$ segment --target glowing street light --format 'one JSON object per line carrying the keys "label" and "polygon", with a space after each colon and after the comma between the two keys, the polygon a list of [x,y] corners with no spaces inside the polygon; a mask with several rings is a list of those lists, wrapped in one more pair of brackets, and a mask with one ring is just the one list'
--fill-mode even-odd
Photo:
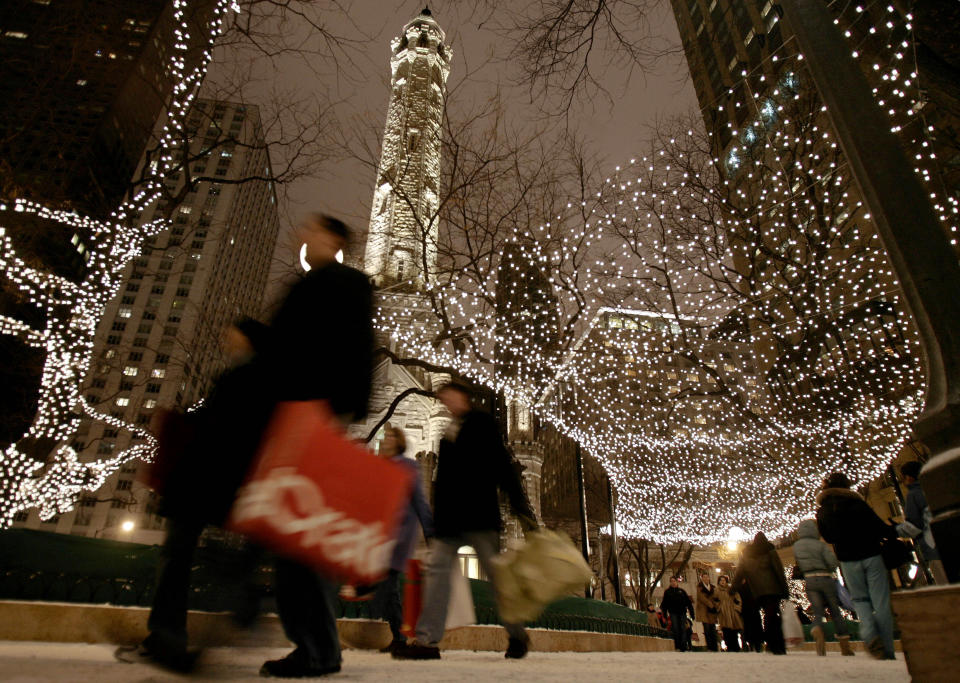
{"label": "glowing street light", "polygon": [[135,523],[131,520],[125,520],[121,525],[121,530],[124,532],[129,533],[133,531],[135,527]]}

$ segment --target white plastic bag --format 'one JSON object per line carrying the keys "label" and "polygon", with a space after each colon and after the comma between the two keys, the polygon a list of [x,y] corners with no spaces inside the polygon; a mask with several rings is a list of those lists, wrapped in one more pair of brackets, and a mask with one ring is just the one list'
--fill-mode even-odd
{"label": "white plastic bag", "polygon": [[579,589],[592,577],[592,572],[580,553],[567,536],[551,530],[542,529],[527,533],[526,542],[518,548],[502,554],[493,560],[495,579],[497,587],[497,605],[501,619],[507,623],[519,623],[535,620],[550,602]]}
{"label": "white plastic bag", "polygon": [[475,609],[468,580],[460,570],[459,561],[450,578],[450,596],[445,627],[445,631],[476,623]]}
{"label": "white plastic bag", "polygon": [[796,611],[796,606],[791,600],[786,600],[781,603],[782,627],[785,642],[788,647],[796,647],[800,645],[804,642],[804,635],[802,625]]}

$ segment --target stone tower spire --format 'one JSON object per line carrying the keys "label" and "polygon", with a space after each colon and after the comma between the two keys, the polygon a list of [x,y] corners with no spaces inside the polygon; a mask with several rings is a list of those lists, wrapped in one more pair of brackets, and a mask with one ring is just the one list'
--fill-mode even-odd
{"label": "stone tower spire", "polygon": [[364,269],[377,286],[412,280],[417,288],[428,282],[435,263],[439,198],[441,137],[446,83],[450,68],[451,52],[445,41],[445,33],[433,18],[429,9],[425,9],[404,27],[402,33],[391,41],[391,93],[365,254]]}

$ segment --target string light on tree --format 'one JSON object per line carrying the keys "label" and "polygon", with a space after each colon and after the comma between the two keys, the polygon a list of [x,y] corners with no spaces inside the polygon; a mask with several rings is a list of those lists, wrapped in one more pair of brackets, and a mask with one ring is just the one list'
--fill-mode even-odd
{"label": "string light on tree", "polygon": [[[230,1],[218,0],[212,4],[199,58],[188,64],[190,26],[186,14],[188,0],[173,0],[172,50],[166,66],[174,84],[165,123],[160,134],[160,150],[156,171],[133,197],[119,206],[109,219],[101,221],[21,200],[0,207],[0,226],[8,211],[30,214],[73,230],[75,235],[83,235],[87,270],[79,283],[29,266],[17,255],[9,235],[0,227],[0,265],[24,300],[38,307],[45,314],[45,327],[40,330],[10,316],[0,316],[0,331],[45,352],[36,417],[25,435],[0,454],[0,528],[9,526],[17,512],[36,507],[42,519],[70,510],[83,491],[95,491],[124,463],[135,458],[149,459],[155,449],[155,440],[148,432],[120,418],[102,413],[81,395],[81,387],[90,370],[95,332],[108,302],[116,295],[127,263],[140,254],[144,240],[170,227],[168,221],[158,220],[138,226],[133,218],[160,197],[161,182],[178,170],[185,136],[185,118],[209,64],[214,40],[221,32]],[[109,459],[81,463],[71,444],[83,415],[131,433],[138,442]],[[39,457],[35,451],[48,445],[48,450]]]}

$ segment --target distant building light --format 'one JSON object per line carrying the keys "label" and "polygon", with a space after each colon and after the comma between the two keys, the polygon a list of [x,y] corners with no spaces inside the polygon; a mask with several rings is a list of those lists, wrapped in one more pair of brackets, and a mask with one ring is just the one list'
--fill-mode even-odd
{"label": "distant building light", "polygon": [[79,86],[86,86],[88,82],[86,79],[78,79],[75,83]]}
{"label": "distant building light", "polygon": [[20,31],[7,31],[4,33],[5,37],[19,39],[26,39],[28,36],[28,34]]}

